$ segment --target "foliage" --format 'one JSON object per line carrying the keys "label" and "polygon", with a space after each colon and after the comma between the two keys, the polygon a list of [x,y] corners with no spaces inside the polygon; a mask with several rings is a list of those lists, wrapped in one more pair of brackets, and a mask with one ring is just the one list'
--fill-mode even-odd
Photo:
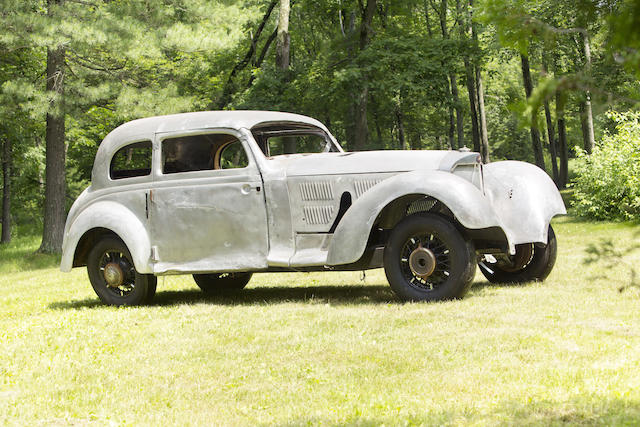
{"label": "foliage", "polygon": [[583,216],[598,219],[640,219],[640,113],[622,113],[610,112],[608,116],[616,122],[616,132],[612,134],[606,134],[594,149],[593,153],[589,155],[577,148],[579,159],[576,163],[575,194],[575,200],[574,205],[578,213]]}

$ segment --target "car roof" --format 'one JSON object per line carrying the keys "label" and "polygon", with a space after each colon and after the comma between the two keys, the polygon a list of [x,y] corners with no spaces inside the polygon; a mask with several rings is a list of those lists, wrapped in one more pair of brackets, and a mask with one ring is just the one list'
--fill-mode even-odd
{"label": "car roof", "polygon": [[134,120],[119,126],[106,136],[103,145],[115,141],[130,140],[145,135],[151,136],[156,133],[171,132],[196,129],[217,128],[230,128],[234,129],[245,128],[250,129],[259,123],[274,122],[300,122],[314,125],[324,129],[323,125],[318,121],[309,117],[297,114],[283,112],[269,111],[235,110],[231,111],[206,111],[185,113],[151,117]]}
{"label": "car roof", "polygon": [[193,130],[218,128],[237,129],[245,128],[250,129],[259,124],[274,123],[301,123],[316,126],[329,133],[325,126],[321,122],[309,117],[292,113],[269,111],[236,110],[232,111],[206,111],[185,113],[151,117],[134,120],[123,124],[112,131],[104,138],[97,151],[92,172],[92,186],[97,189],[108,185],[108,170],[111,157],[120,147],[132,142],[147,140],[152,140],[156,133],[189,131]]}

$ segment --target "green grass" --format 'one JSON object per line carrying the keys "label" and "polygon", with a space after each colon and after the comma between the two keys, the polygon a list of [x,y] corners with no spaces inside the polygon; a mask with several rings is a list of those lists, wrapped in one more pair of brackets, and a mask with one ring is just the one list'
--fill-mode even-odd
{"label": "green grass", "polygon": [[[362,283],[360,273],[256,274],[246,290],[234,297],[208,297],[199,292],[189,276],[159,279],[159,291],[152,307],[116,308],[99,305],[82,268],[65,275],[52,266],[55,259],[29,256],[37,247],[37,238],[23,237],[13,247],[0,249],[0,424],[137,424],[247,425],[262,424],[457,425],[534,424],[637,425],[640,421],[640,293],[635,287],[620,293],[617,289],[629,281],[629,266],[605,272],[601,264],[583,265],[585,246],[608,237],[624,247],[633,243],[640,226],[623,223],[592,223],[566,218],[554,222],[560,247],[556,268],[546,283],[521,286],[491,286],[478,274],[470,292],[464,300],[432,304],[397,303],[380,270],[369,272]],[[626,260],[638,266],[640,254],[634,253]]]}

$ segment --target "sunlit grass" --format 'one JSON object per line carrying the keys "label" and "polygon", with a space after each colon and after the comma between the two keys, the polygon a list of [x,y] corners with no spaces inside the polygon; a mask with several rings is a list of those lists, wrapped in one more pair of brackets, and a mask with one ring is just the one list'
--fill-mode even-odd
{"label": "sunlit grass", "polygon": [[[52,268],[52,258],[29,258],[40,242],[34,237],[22,237],[12,247],[0,249],[0,424],[230,424],[481,424],[637,424],[640,420],[640,293],[635,287],[621,293],[617,289],[628,281],[629,267],[604,272],[599,265],[583,265],[586,245],[609,237],[621,246],[631,245],[640,226],[624,223],[591,223],[564,217],[555,222],[559,245],[558,264],[546,283],[521,286],[491,286],[479,275],[465,300],[434,304],[401,304],[393,297],[381,270],[368,272],[363,283],[360,273],[256,274],[246,290],[233,297],[203,296],[187,275],[159,279],[159,291],[152,307],[116,308],[100,305],[82,268],[65,275]],[[632,265],[639,265],[640,253],[628,258]]]}

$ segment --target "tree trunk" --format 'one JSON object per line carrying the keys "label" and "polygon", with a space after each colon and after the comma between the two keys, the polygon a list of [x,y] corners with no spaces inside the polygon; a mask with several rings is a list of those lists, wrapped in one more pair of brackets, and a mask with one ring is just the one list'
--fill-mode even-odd
{"label": "tree trunk", "polygon": [[549,105],[549,102],[545,99],[544,104],[545,115],[547,128],[547,132],[549,143],[549,150],[551,158],[551,162],[553,177],[553,179],[557,187],[559,182],[557,159],[556,145],[555,136],[555,131]]}
{"label": "tree trunk", "polygon": [[556,92],[556,113],[558,129],[559,154],[560,160],[558,188],[562,189],[565,188],[568,182],[568,147],[566,133],[566,128],[564,114],[564,105],[565,103],[564,94],[560,92]]}
{"label": "tree trunk", "polygon": [[46,88],[53,96],[46,118],[46,157],[44,217],[43,237],[39,251],[46,253],[61,253],[65,219],[65,131],[64,94],[64,63],[65,53],[64,48],[58,47],[54,49],[48,49],[47,56],[47,75]]}
{"label": "tree trunk", "polygon": [[431,26],[429,15],[429,9],[428,5],[427,0],[424,0],[424,10],[425,20],[427,31],[429,38],[433,38],[433,32]]}
{"label": "tree trunk", "polygon": [[11,213],[10,209],[11,189],[11,169],[12,165],[11,148],[11,140],[8,138],[3,141],[2,148],[3,155],[2,160],[3,187],[2,202],[2,231],[0,241],[0,243],[9,243],[11,240]]}
{"label": "tree trunk", "polygon": [[276,64],[277,68],[284,71],[288,70],[290,62],[290,43],[289,26],[290,4],[290,0],[280,0],[279,18],[278,23],[277,37]]}
{"label": "tree trunk", "polygon": [[461,104],[459,100],[459,93],[458,91],[456,73],[451,73],[449,77],[451,82],[451,89],[456,115],[457,142],[457,148],[460,148],[464,146],[464,132],[463,117],[462,108]]}
{"label": "tree trunk", "polygon": [[476,153],[481,151],[480,136],[478,125],[478,117],[476,105],[477,94],[473,74],[473,67],[468,57],[465,57],[464,62],[465,67],[466,83],[468,94],[472,128],[472,137],[473,149]]}
{"label": "tree trunk", "polygon": [[578,111],[580,122],[581,128],[581,132],[583,144],[583,147],[586,151],[586,148],[589,144],[588,137],[588,130],[586,116],[586,105],[584,100],[578,100]]}
{"label": "tree trunk", "polygon": [[481,139],[481,154],[483,163],[489,163],[490,159],[488,137],[487,124],[485,111],[484,94],[483,83],[480,68],[477,66],[475,70],[477,93],[478,91],[478,105],[480,124],[479,128]]}
{"label": "tree trunk", "polygon": [[[290,5],[290,0],[280,0],[280,4],[276,44],[276,67],[282,74],[282,78],[285,82],[287,79],[287,74],[290,63],[290,40],[289,27]],[[283,140],[283,150],[284,154],[295,154],[297,150],[296,144],[297,140],[295,137],[285,137]]]}
{"label": "tree trunk", "polygon": [[378,103],[374,100],[372,98],[373,106],[373,114],[374,122],[376,133],[376,142],[377,148],[382,148],[382,132],[380,124],[380,120],[379,107]]}
{"label": "tree trunk", "polygon": [[[355,126],[355,133],[354,150],[362,150],[366,148],[368,141],[367,107],[368,97],[368,84],[366,76],[363,79],[361,90],[357,98],[355,111],[356,115]],[[376,8],[376,0],[367,0],[361,19],[360,36],[360,51],[365,50],[371,39],[373,31],[372,28],[373,19]]]}
{"label": "tree trunk", "polygon": [[[450,72],[448,76],[448,81],[453,105],[450,109],[450,127],[449,131],[450,145],[452,149],[460,148],[464,145],[463,124],[462,110],[459,100],[459,95],[456,76],[454,72]],[[447,27],[446,19],[448,7],[447,6],[447,0],[441,0],[440,6],[440,10],[438,11],[442,36],[445,40],[449,39],[449,35]],[[457,143],[453,141],[453,136],[456,132],[457,127]],[[455,109],[455,123],[453,119],[453,112]]]}
{"label": "tree trunk", "polygon": [[[532,144],[536,165],[545,170],[544,158],[538,129],[537,127],[536,112],[533,110],[531,118],[531,136]],[[527,100],[531,97],[532,91],[533,89],[528,56],[521,54],[521,62],[524,86]]]}
{"label": "tree trunk", "polygon": [[[544,107],[548,140],[554,184],[559,187],[559,181],[557,161],[557,156],[555,132],[548,99],[545,98],[544,103]],[[547,57],[543,51],[542,59],[543,74],[548,74]]]}
{"label": "tree trunk", "polygon": [[396,105],[395,110],[396,120],[398,128],[398,135],[399,147],[402,151],[407,149],[406,142],[405,133],[402,116],[399,105]]}
{"label": "tree trunk", "polygon": [[368,88],[366,85],[358,96],[355,108],[355,114],[356,118],[355,123],[355,133],[354,150],[357,151],[363,150],[367,147],[368,139],[367,105],[368,95]]}
{"label": "tree trunk", "polygon": [[[490,163],[488,136],[486,118],[484,96],[484,91],[480,65],[475,63],[475,87],[477,96],[478,116],[479,124],[478,128],[480,140],[480,151],[483,163]],[[469,0],[469,18],[471,29],[472,40],[476,49],[479,49],[478,44],[478,38],[473,19],[473,0]]]}
{"label": "tree trunk", "polygon": [[450,106],[449,109],[449,124],[448,135],[449,147],[452,151],[456,149],[455,142],[455,126],[454,111],[452,106]]}
{"label": "tree trunk", "polygon": [[[465,69],[466,85],[468,94],[470,111],[472,128],[472,136],[473,150],[476,152],[481,152],[476,103],[477,95],[473,74],[473,67],[469,55],[465,53],[463,60]],[[472,27],[469,13],[469,9],[465,3],[464,12],[460,0],[456,0],[456,9],[458,17],[461,23],[459,27],[460,35],[462,39],[471,39],[473,35]]]}
{"label": "tree trunk", "polygon": [[[584,103],[586,126],[586,134],[584,148],[587,153],[591,154],[595,144],[595,140],[593,124],[593,120],[590,91],[587,89],[585,94],[586,96]],[[583,35],[585,62],[585,73],[589,78],[591,74],[591,57],[589,37],[586,31]]]}

